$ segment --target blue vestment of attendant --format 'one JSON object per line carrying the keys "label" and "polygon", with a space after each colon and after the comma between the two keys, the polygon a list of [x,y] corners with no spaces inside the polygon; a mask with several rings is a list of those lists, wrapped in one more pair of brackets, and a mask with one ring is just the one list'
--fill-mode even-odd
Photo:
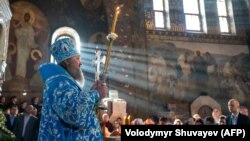
{"label": "blue vestment of attendant", "polygon": [[44,82],[43,103],[40,125],[38,141],[99,141],[103,140],[103,138],[99,122],[96,116],[94,109],[95,104],[99,100],[99,96],[98,91],[94,90],[85,90],[81,88],[73,78],[69,75],[67,71],[60,66],[55,64],[47,63],[40,66],[39,71],[41,75]]}

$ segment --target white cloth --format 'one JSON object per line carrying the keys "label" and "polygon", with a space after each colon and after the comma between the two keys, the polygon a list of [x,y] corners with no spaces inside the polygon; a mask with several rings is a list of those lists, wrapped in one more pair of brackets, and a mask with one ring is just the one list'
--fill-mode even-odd
{"label": "white cloth", "polygon": [[116,33],[111,32],[111,33],[106,36],[107,40],[111,41],[109,40],[114,40],[119,37],[118,36]]}

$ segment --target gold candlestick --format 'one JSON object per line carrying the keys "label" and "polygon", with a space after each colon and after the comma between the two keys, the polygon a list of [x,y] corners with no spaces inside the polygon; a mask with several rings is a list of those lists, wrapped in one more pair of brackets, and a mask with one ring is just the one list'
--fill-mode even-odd
{"label": "gold candlestick", "polygon": [[[109,42],[107,52],[104,66],[103,75],[103,82],[106,83],[106,80],[108,67],[110,60],[111,52],[113,44],[113,39],[111,39],[113,38],[109,39]],[[117,22],[118,16],[121,10],[121,8],[123,5],[119,6],[117,6],[114,17],[112,24],[111,31],[111,33],[115,33],[115,30]]]}
{"label": "gold candlestick", "polygon": [[121,9],[120,6],[117,6],[115,13],[114,18],[112,23],[111,32],[115,33],[115,30],[118,17],[119,14]]}
{"label": "gold candlestick", "polygon": [[[107,74],[107,72],[110,60],[111,53],[113,41],[114,39],[112,38],[107,39],[109,40],[107,51],[106,56],[104,67],[102,76],[102,80],[103,84],[106,84]],[[112,24],[111,30],[111,34],[114,33],[115,33],[115,29],[118,17],[119,12],[120,14],[121,7],[123,7],[123,5],[121,5],[117,7],[115,13],[114,18]],[[107,107],[101,102],[100,104],[99,102],[98,108],[101,109],[106,109]],[[106,98],[106,93],[105,96]]]}

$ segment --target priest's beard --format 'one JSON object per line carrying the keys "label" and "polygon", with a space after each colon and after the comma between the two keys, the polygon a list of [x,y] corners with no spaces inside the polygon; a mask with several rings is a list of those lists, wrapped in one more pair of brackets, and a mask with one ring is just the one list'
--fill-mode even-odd
{"label": "priest's beard", "polygon": [[79,68],[75,68],[71,66],[73,65],[69,65],[68,64],[67,69],[69,73],[77,82],[82,88],[84,87],[85,83],[84,75],[79,66]]}

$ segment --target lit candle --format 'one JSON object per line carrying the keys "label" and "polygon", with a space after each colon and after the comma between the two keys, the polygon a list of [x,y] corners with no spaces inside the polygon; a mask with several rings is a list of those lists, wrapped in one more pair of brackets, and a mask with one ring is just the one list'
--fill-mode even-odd
{"label": "lit candle", "polygon": [[[103,72],[103,82],[106,83],[107,72],[110,59],[112,47],[113,41],[113,39],[108,39],[109,41],[108,48],[107,50],[105,62]],[[115,11],[113,22],[112,21],[111,33],[115,33],[116,24],[117,22],[119,12],[120,14],[121,8],[122,7],[124,6],[122,5],[119,6],[118,5]]]}
{"label": "lit candle", "polygon": [[127,119],[128,119],[128,125],[130,125],[130,114]]}
{"label": "lit candle", "polygon": [[126,123],[126,115],[125,117],[124,115],[122,124],[125,125]]}
{"label": "lit candle", "polygon": [[120,12],[121,9],[118,5],[115,12],[114,18],[112,23],[111,32],[115,33],[116,23],[117,23],[118,15]]}

